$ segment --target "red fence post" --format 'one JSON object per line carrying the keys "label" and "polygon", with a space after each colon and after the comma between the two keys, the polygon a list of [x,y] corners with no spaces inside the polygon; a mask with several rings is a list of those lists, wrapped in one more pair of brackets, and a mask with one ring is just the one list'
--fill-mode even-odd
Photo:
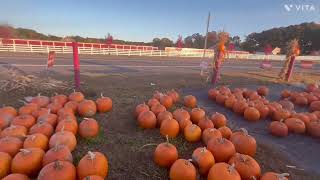
{"label": "red fence post", "polygon": [[295,60],[295,56],[291,56],[290,62],[286,75],[286,81],[289,81],[292,75],[293,70],[294,68]]}
{"label": "red fence post", "polygon": [[75,88],[78,89],[80,88],[80,64],[78,52],[78,43],[76,42],[72,42],[73,52],[73,58],[74,70],[74,74]]}

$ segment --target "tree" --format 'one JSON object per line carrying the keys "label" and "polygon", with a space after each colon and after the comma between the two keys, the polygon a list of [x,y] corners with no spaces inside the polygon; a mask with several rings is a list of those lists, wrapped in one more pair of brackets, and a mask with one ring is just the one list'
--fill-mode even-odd
{"label": "tree", "polygon": [[10,27],[12,26],[6,25],[0,25],[0,38],[13,38],[14,34],[14,28]]}

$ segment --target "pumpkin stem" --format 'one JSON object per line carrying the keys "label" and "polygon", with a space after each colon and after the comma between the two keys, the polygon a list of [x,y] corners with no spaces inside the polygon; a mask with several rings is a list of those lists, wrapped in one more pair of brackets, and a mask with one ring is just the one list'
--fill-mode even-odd
{"label": "pumpkin stem", "polygon": [[21,101],[24,105],[29,104],[27,102],[23,100],[19,100],[20,103]]}
{"label": "pumpkin stem", "polygon": [[49,107],[47,114],[49,115],[51,113],[51,109]]}
{"label": "pumpkin stem", "polygon": [[25,154],[23,155],[30,153],[31,153],[31,151],[27,149],[20,149],[19,151],[23,153],[21,154]]}
{"label": "pumpkin stem", "polygon": [[58,151],[59,147],[59,145],[58,140],[55,145],[53,150],[56,151]]}
{"label": "pumpkin stem", "polygon": [[255,176],[251,176],[251,179],[256,180],[257,180]]}
{"label": "pumpkin stem", "polygon": [[222,137],[217,139],[220,144],[223,144],[225,142],[225,138]]}
{"label": "pumpkin stem", "polygon": [[57,159],[54,163],[54,168],[58,170],[61,170],[63,168],[62,163],[58,160]]}
{"label": "pumpkin stem", "polygon": [[104,97],[102,91],[101,94],[100,94],[102,98]]}
{"label": "pumpkin stem", "polygon": [[248,135],[248,131],[244,128],[242,128],[238,129],[246,135]]}
{"label": "pumpkin stem", "polygon": [[74,88],[73,91],[74,94],[76,92]]}
{"label": "pumpkin stem", "polygon": [[169,143],[169,137],[170,136],[166,135],[166,140],[167,146]]}
{"label": "pumpkin stem", "polygon": [[31,135],[31,140],[34,141],[36,137],[35,135]]}
{"label": "pumpkin stem", "polygon": [[229,165],[228,169],[229,173],[231,173],[235,171],[235,164],[233,163],[230,165]]}
{"label": "pumpkin stem", "polygon": [[89,151],[88,152],[88,157],[89,155],[88,159],[91,160],[92,164],[94,163],[94,158],[95,160],[96,156],[93,152]]}
{"label": "pumpkin stem", "polygon": [[206,147],[202,147],[200,150],[201,153],[207,152],[205,151],[207,150]]}
{"label": "pumpkin stem", "polygon": [[278,176],[279,180],[286,180],[284,179],[290,175],[291,174],[287,173],[280,173],[282,174],[278,174]]}

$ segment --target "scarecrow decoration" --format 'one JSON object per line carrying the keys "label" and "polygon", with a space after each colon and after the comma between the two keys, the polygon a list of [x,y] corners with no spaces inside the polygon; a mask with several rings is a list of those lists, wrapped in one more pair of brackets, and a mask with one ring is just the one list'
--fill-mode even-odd
{"label": "scarecrow decoration", "polygon": [[297,57],[300,53],[299,44],[297,39],[294,39],[290,41],[287,47],[287,52],[285,62],[281,71],[279,75],[280,78],[284,80],[289,81],[292,74],[295,61],[296,55]]}
{"label": "scarecrow decoration", "polygon": [[223,32],[223,31],[218,33],[218,40],[216,48],[215,46],[214,55],[214,60],[213,65],[214,63],[213,69],[213,71],[212,82],[213,85],[214,87],[220,78],[220,69],[223,62],[224,62],[225,56],[227,52],[225,45],[229,39],[229,35],[227,32]]}

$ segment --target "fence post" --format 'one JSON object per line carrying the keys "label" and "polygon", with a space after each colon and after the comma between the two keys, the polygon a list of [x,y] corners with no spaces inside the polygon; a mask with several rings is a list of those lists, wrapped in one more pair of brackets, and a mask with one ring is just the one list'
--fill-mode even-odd
{"label": "fence post", "polygon": [[75,88],[78,89],[80,88],[80,66],[78,47],[78,43],[76,42],[72,42],[73,52],[73,56],[74,72]]}

